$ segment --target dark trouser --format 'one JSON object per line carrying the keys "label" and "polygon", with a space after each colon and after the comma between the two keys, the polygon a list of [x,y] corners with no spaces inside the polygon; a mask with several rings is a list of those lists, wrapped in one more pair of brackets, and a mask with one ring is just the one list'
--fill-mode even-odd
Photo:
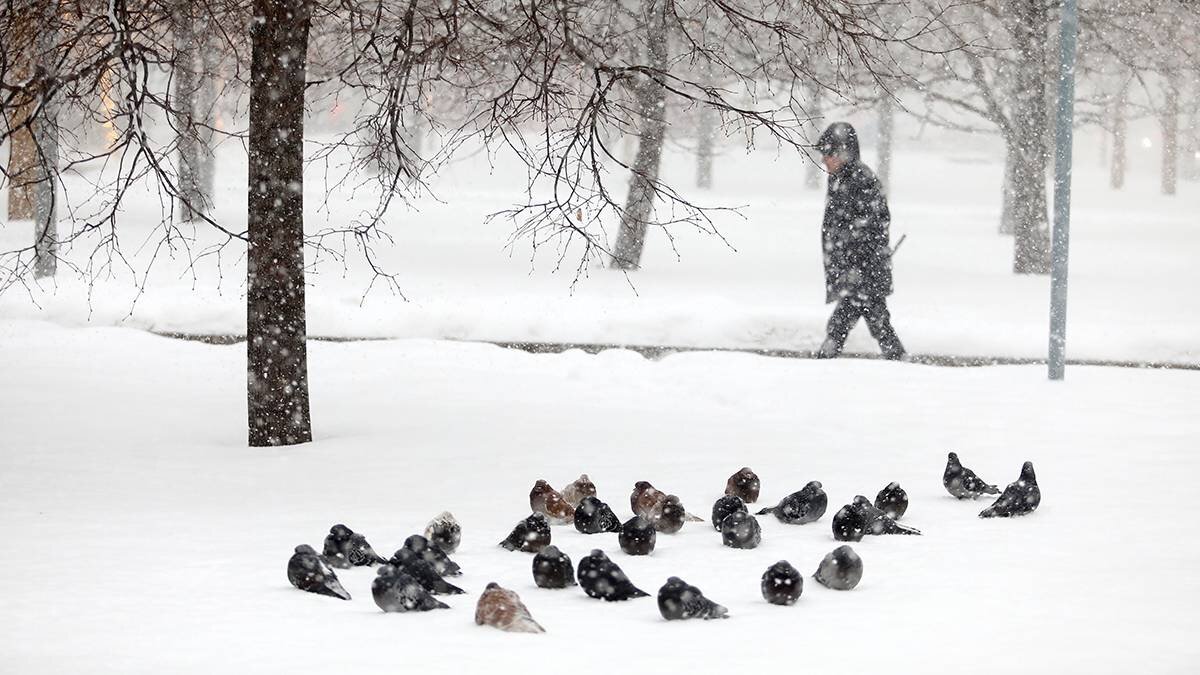
{"label": "dark trouser", "polygon": [[899,359],[905,354],[904,348],[890,323],[890,315],[884,297],[870,298],[848,296],[840,299],[827,323],[827,337],[818,355],[825,358],[831,358],[840,354],[849,333],[860,317],[864,318],[872,336],[879,344],[884,357],[890,359]]}

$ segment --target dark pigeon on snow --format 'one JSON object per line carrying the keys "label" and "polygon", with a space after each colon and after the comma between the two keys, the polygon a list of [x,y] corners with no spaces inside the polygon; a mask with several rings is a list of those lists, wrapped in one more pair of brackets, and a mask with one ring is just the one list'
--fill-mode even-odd
{"label": "dark pigeon on snow", "polygon": [[415,578],[389,564],[380,567],[372,584],[372,594],[377,605],[385,612],[429,611],[435,609],[449,609],[448,605],[434,598]]}
{"label": "dark pigeon on snow", "polygon": [[745,503],[741,498],[736,496],[726,495],[715,501],[712,509],[711,522],[715,530],[720,531],[722,523],[727,516],[733,513],[738,512],[747,513],[748,511]]}
{"label": "dark pigeon on snow", "polygon": [[369,566],[387,562],[371,546],[367,541],[364,535],[359,533],[355,533],[350,536],[349,543],[345,552],[345,556],[349,563],[354,566]]}
{"label": "dark pigeon on snow", "polygon": [[761,543],[761,528],[755,517],[744,511],[736,511],[725,517],[721,524],[722,543],[726,546],[737,549],[754,549]]}
{"label": "dark pigeon on snow", "polygon": [[573,565],[569,556],[559,550],[556,546],[551,545],[542,549],[533,559],[532,572],[535,583],[539,588],[556,589],[565,588],[576,584]]}
{"label": "dark pigeon on snow", "polygon": [[996,494],[1000,492],[995,485],[988,484],[977,476],[973,471],[963,466],[955,452],[949,452],[946,466],[943,477],[943,483],[948,492],[953,496],[959,499],[973,499],[986,494]]}
{"label": "dark pigeon on snow", "polygon": [[577,569],[577,581],[589,597],[610,601],[622,601],[630,599],[650,596],[646,592],[639,589],[633,584],[617,564],[613,562],[599,549],[594,549],[591,554],[581,559]]}
{"label": "dark pigeon on snow", "polygon": [[656,530],[653,524],[640,514],[624,523],[618,535],[618,541],[621,549],[628,555],[648,555],[653,552],[656,544]]}
{"label": "dark pigeon on snow", "polygon": [[834,538],[839,541],[860,541],[867,532],[867,524],[868,518],[861,505],[853,503],[843,506],[832,518],[832,529]]}
{"label": "dark pigeon on snow", "polygon": [[880,509],[876,507],[865,496],[857,495],[854,499],[854,504],[860,508],[866,519],[864,533],[874,535],[891,535],[895,534],[908,535],[921,535],[920,531],[915,528],[899,524]]}
{"label": "dark pigeon on snow", "polygon": [[396,551],[388,563],[417,580],[428,591],[436,595],[464,594],[464,590],[446,581],[431,563],[409,549],[401,548]]}
{"label": "dark pigeon on snow", "polygon": [[1032,463],[1028,461],[1024,463],[1018,480],[1009,484],[999,498],[989,507],[985,509],[978,515],[982,518],[1007,517],[1026,515],[1037,509],[1040,503],[1041,495]]}
{"label": "dark pigeon on snow", "polygon": [[342,569],[348,569],[352,566],[346,556],[350,541],[350,537],[355,533],[343,524],[335,524],[330,530],[324,541],[322,557],[330,566]]}
{"label": "dark pigeon on snow", "polygon": [[668,495],[663,503],[661,512],[658,518],[653,522],[657,531],[666,534],[675,534],[682,528],[685,521],[694,520],[686,511],[679,498],[675,495]]}
{"label": "dark pigeon on snow", "polygon": [[622,523],[607,504],[594,496],[587,496],[582,499],[574,514],[574,526],[580,532],[586,534],[595,534],[605,532],[616,532],[620,531]]}
{"label": "dark pigeon on snow", "polygon": [[759,511],[757,515],[773,514],[781,522],[789,524],[806,524],[818,520],[827,511],[828,498],[820,481],[811,481],[799,491],[786,496],[774,507],[765,508]]}
{"label": "dark pigeon on snow", "polygon": [[550,545],[551,539],[551,529],[548,519],[541,513],[532,513],[530,516],[519,522],[505,539],[498,544],[507,550],[535,553]]}
{"label": "dark pigeon on snow", "polygon": [[857,586],[863,575],[863,561],[851,547],[843,545],[826,555],[813,577],[823,585],[834,590],[850,590]]}
{"label": "dark pigeon on snow", "polygon": [[803,591],[803,577],[799,571],[786,560],[780,560],[764,572],[761,581],[761,589],[763,597],[771,604],[782,605],[790,605],[795,603],[800,597]]}
{"label": "dark pigeon on snow", "polygon": [[658,606],[661,614],[665,620],[707,619],[728,618],[728,609],[706,598],[698,588],[690,585],[678,577],[670,577],[664,586],[660,588],[657,598]]}
{"label": "dark pigeon on snow", "polygon": [[449,558],[447,554],[440,548],[432,544],[423,535],[411,535],[405,541],[402,547],[411,551],[432,564],[437,572],[443,576],[458,576],[462,574],[460,566]]}
{"label": "dark pigeon on snow", "polygon": [[898,482],[892,482],[880,491],[875,498],[874,506],[882,511],[891,518],[898,520],[905,514],[909,504],[907,493],[900,486]]}
{"label": "dark pigeon on snow", "polygon": [[295,587],[304,591],[339,598],[345,600],[350,600],[351,596],[341,585],[335,573],[310,545],[300,545],[295,547],[294,552],[288,563],[287,574],[289,582]]}

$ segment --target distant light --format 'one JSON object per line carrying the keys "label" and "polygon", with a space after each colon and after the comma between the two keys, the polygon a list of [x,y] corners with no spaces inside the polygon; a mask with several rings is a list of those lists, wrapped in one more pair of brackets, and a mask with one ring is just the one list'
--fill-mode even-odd
{"label": "distant light", "polygon": [[1148,149],[1154,147],[1151,139],[1147,137],[1142,139],[1142,147]]}

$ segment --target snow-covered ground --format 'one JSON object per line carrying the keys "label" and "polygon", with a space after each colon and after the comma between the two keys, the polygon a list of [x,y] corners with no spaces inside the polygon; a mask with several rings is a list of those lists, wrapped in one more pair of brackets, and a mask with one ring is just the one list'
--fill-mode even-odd
{"label": "snow-covered ground", "polygon": [[[1047,383],[1043,367],[938,368],[881,362],[804,362],[735,354],[693,353],[649,361],[627,351],[533,355],[489,346],[424,340],[310,345],[315,442],[301,447],[247,450],[244,438],[244,347],[183,343],[124,328],[58,326],[44,321],[0,320],[0,535],[0,663],[12,673],[413,672],[425,673],[874,673],[1191,673],[1199,661],[1200,546],[1185,515],[1200,499],[1200,393],[1195,372],[1073,368],[1064,383]],[[764,516],[764,544],[754,551],[727,550],[706,523],[661,538],[653,556],[632,559],[619,551],[614,535],[581,536],[571,528],[554,528],[554,541],[576,560],[594,547],[604,548],[644,590],[655,592],[669,575],[679,575],[731,610],[728,621],[666,623],[651,598],[609,605],[574,590],[536,590],[528,556],[495,547],[516,521],[528,514],[527,491],[539,476],[559,486],[587,471],[617,513],[628,516],[628,491],[639,478],[679,495],[691,510],[705,515],[731,472],[748,463],[763,477],[763,501],[770,502],[814,479],[824,481],[832,508],[897,479],[913,499],[906,521],[926,536],[871,538],[854,546],[866,562],[864,582],[851,593],[828,591],[809,579],[796,607],[771,607],[758,595],[759,576],[775,560],[787,559],[808,575],[834,546],[829,515],[811,526],[785,526]],[[453,609],[418,615],[383,615],[369,598],[370,570],[342,572],[350,603],[299,592],[287,585],[284,566],[296,543],[319,545],[330,524],[345,521],[386,554],[445,508],[464,525],[462,595],[447,599]],[[982,476],[1001,485],[1015,479],[1022,460],[1034,461],[1045,496],[1034,516],[1010,521],[977,519],[982,503],[958,503],[939,484],[946,451],[953,449]],[[492,579],[518,592],[547,634],[509,635],[473,625],[473,602]]]}
{"label": "snow-covered ground", "polygon": [[[710,194],[685,189],[684,193],[713,205],[744,206],[741,216],[717,213],[715,220],[730,246],[711,236],[678,229],[674,252],[662,232],[651,232],[642,270],[629,277],[596,268],[572,288],[572,259],[557,273],[552,245],[532,261],[527,241],[505,249],[513,227],[506,221],[483,222],[485,216],[520,201],[524,174],[511,158],[476,155],[458,161],[432,182],[440,201],[424,199],[415,211],[397,209],[386,227],[395,245],[380,244],[376,252],[385,269],[395,273],[407,302],[378,285],[363,299],[372,277],[353,250],[348,266],[326,258],[308,278],[309,331],[314,335],[802,349],[818,346],[831,308],[825,305],[818,235],[824,192],[803,189],[804,162],[799,157],[764,147],[748,155],[730,147],[717,163],[715,190]],[[911,352],[983,356],[1045,356],[1049,278],[1012,275],[1012,238],[997,235],[1002,152],[988,142],[940,143],[903,136],[895,163],[892,190],[893,240],[908,235],[895,260],[897,292],[890,301],[897,330]],[[1080,358],[1200,362],[1200,264],[1200,183],[1180,182],[1180,195],[1166,198],[1158,193],[1157,151],[1131,141],[1129,183],[1122,192],[1107,189],[1107,171],[1096,162],[1097,139],[1085,133],[1078,139],[1067,354]],[[245,327],[243,250],[231,245],[217,269],[215,257],[188,271],[185,253],[156,248],[159,197],[148,194],[129,201],[118,230],[127,257],[81,281],[66,271],[53,283],[29,292],[17,287],[0,297],[0,317],[46,319],[69,325],[119,325],[194,333],[242,333]],[[325,201],[326,174],[319,164],[308,172],[309,230],[342,225],[375,203],[371,193],[337,190]],[[244,158],[230,145],[220,156],[218,216],[234,230],[245,222]],[[668,156],[666,172],[676,185],[687,189],[694,171],[694,161],[677,149]],[[0,251],[29,244],[28,223],[0,226]],[[872,353],[876,347],[860,324],[847,348]],[[83,268],[96,240],[88,239],[66,254]],[[158,263],[148,282],[139,275],[154,254]],[[214,238],[203,230],[192,244],[198,249]],[[873,144],[867,135],[867,160],[874,162]]]}

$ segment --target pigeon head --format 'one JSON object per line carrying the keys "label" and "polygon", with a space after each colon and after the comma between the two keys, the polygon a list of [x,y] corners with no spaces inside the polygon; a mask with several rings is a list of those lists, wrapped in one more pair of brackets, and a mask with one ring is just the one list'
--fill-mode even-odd
{"label": "pigeon head", "polygon": [[406,548],[400,548],[395,551],[389,562],[391,565],[401,566],[414,560],[418,556],[414,552]]}
{"label": "pigeon head", "polygon": [[608,560],[608,558],[602,550],[598,549],[593,549],[590,554],[590,557],[600,560]]}
{"label": "pigeon head", "polygon": [[500,585],[496,582],[490,582],[486,585],[485,590],[490,590],[500,588]]}
{"label": "pigeon head", "polygon": [[310,546],[306,544],[295,546],[294,553],[301,554],[316,555],[315,550]]}
{"label": "pigeon head", "polygon": [[959,458],[955,452],[948,452],[948,463],[952,465],[959,465]]}
{"label": "pigeon head", "polygon": [[542,549],[541,553],[543,557],[557,558],[561,555],[561,551],[557,547],[553,545],[549,545]]}
{"label": "pigeon head", "polygon": [[821,489],[824,487],[820,481],[811,481],[804,487],[810,489]]}
{"label": "pigeon head", "polygon": [[378,577],[388,578],[394,576],[398,573],[398,569],[394,566],[390,564],[386,564],[379,567],[377,574]]}
{"label": "pigeon head", "polygon": [[336,524],[330,528],[330,533],[336,537],[344,539],[349,537],[354,534],[352,530],[343,524]]}
{"label": "pigeon head", "polygon": [[419,553],[429,548],[429,542],[423,535],[411,535],[404,541],[404,548],[408,549],[416,553]]}
{"label": "pigeon head", "polygon": [[1032,462],[1027,461],[1023,464],[1020,476],[1020,480],[1028,484],[1032,484],[1036,485],[1037,481]]}
{"label": "pigeon head", "polygon": [[647,481],[637,481],[635,484],[635,489],[638,491],[643,491],[648,489],[652,489],[654,487]]}

